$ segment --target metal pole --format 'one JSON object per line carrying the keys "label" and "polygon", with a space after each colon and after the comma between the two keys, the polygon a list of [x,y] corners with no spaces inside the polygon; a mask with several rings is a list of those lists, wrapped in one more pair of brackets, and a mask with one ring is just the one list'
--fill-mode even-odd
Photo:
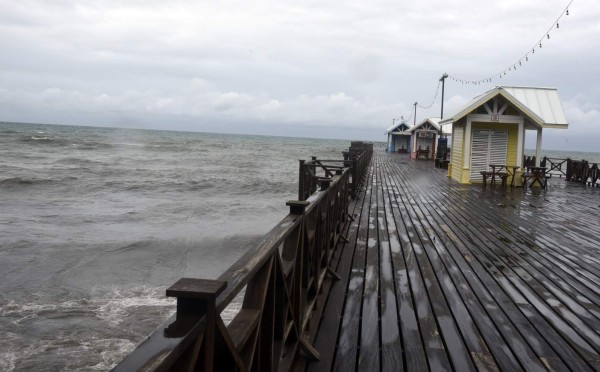
{"label": "metal pole", "polygon": [[440,80],[442,83],[442,90],[441,107],[441,111],[440,120],[444,119],[443,118],[443,114],[444,96],[445,84],[445,80],[448,76],[448,74],[444,73],[440,79]]}
{"label": "metal pole", "polygon": [[414,109],[414,126],[416,126],[416,116],[417,104],[419,103],[415,102],[414,105],[415,106]]}
{"label": "metal pole", "polygon": [[[441,108],[440,121],[442,121],[443,117],[444,100],[445,84],[445,80],[448,76],[447,72],[446,74],[445,72],[440,79],[440,80],[442,83],[442,91],[441,104]],[[441,139],[443,135],[442,126],[440,123],[440,131],[439,135]]]}

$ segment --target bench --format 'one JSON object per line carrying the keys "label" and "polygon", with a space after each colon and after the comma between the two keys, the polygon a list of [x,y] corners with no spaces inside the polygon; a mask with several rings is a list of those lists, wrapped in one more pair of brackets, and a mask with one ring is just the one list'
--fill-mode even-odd
{"label": "bench", "polygon": [[419,159],[420,157],[424,157],[426,159],[424,160],[429,160],[429,148],[428,148],[424,150],[419,148],[416,153],[416,158]]}
{"label": "bench", "polygon": [[[535,183],[537,183],[544,189],[546,189],[548,180],[548,179],[552,177],[550,175],[534,173],[525,173],[521,175],[523,179],[523,186],[525,189],[528,187],[532,187]],[[529,181],[531,181],[529,185],[528,184]]]}
{"label": "bench", "polygon": [[500,178],[501,180],[501,187],[505,188],[507,187],[507,183],[508,173],[506,172],[497,172],[485,171],[481,171],[480,174],[482,175],[483,179],[483,187],[486,187],[487,183],[487,178],[491,177],[490,187],[494,187],[495,185],[495,178],[496,176]]}
{"label": "bench", "polygon": [[435,166],[439,168],[446,169],[448,169],[448,165],[450,162],[450,160],[443,159],[439,158],[436,158],[435,161]]}

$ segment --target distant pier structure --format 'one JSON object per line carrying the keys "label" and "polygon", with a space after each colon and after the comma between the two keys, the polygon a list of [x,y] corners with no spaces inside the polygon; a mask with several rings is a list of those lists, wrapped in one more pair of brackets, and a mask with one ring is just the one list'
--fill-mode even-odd
{"label": "distant pier structure", "polygon": [[[514,187],[478,187],[447,178],[447,171],[398,153],[372,151],[372,147],[363,143],[361,150],[348,151],[347,160],[307,160],[299,169],[306,188],[299,188],[299,200],[289,201],[290,213],[217,280],[182,279],[167,290],[167,295],[178,298],[176,313],[116,367],[116,371],[144,370],[243,371],[425,371],[526,370],[589,371],[600,370],[600,222],[598,215],[600,188],[587,186],[600,184],[598,165],[575,161],[546,160],[557,175],[545,190]],[[222,311],[233,303],[239,303],[232,319],[222,319]]]}

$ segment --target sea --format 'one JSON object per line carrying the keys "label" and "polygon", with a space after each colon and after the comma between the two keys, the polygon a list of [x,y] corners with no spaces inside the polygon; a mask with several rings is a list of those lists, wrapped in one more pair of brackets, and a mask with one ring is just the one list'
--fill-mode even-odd
{"label": "sea", "polygon": [[23,371],[108,370],[129,353],[174,312],[174,301],[165,297],[165,289],[181,277],[216,278],[243,254],[249,245],[267,232],[289,212],[285,201],[297,198],[299,159],[342,159],[341,152],[349,147],[351,141],[339,140],[277,137],[14,123],[0,123],[0,371]]}
{"label": "sea", "polygon": [[[107,371],[129,353],[174,312],[175,301],[164,296],[166,288],[182,277],[215,278],[240,257],[252,243],[267,232],[288,213],[285,201],[297,198],[298,160],[316,156],[323,159],[338,159],[351,142],[347,140],[297,138],[15,123],[0,122],[0,371]],[[583,159],[600,162],[600,154],[553,151],[543,152],[548,157]],[[380,142],[375,148],[382,152],[386,145]]]}

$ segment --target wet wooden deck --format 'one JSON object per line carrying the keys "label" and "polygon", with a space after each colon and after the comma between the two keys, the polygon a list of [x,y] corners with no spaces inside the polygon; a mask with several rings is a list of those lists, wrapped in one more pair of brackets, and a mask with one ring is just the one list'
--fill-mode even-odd
{"label": "wet wooden deck", "polygon": [[446,171],[433,168],[432,162],[410,160],[407,155],[375,153],[365,189],[352,207],[355,218],[346,234],[350,242],[338,248],[335,271],[342,278],[333,285],[314,343],[321,355],[320,361],[309,363],[308,370],[364,371],[481,370],[566,370],[583,371],[600,369],[600,188],[588,188],[556,178],[550,179],[548,191],[513,189],[484,189],[476,185],[460,185],[446,177]]}

